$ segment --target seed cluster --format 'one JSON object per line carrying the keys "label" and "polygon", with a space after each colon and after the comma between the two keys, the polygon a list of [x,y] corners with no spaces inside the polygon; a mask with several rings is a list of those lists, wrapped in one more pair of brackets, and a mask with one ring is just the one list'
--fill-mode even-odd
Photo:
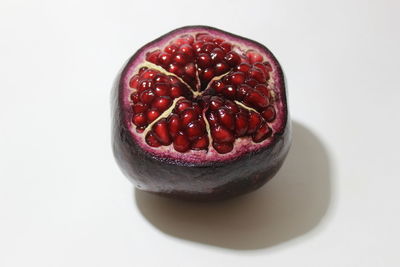
{"label": "seed cluster", "polygon": [[275,118],[275,109],[273,105],[274,100],[271,91],[267,86],[266,82],[268,81],[270,73],[272,69],[268,62],[260,63],[262,62],[255,62],[254,64],[242,63],[234,68],[231,72],[222,78],[221,80],[215,81],[211,84],[211,93],[225,98],[242,102],[248,106],[253,108],[260,112],[264,119],[271,123]]}
{"label": "seed cluster", "polygon": [[139,73],[132,77],[129,84],[131,88],[135,90],[131,95],[133,115],[132,120],[133,124],[137,126],[137,130],[141,132],[146,128],[148,124],[152,122],[156,119],[166,110],[171,106],[174,98],[186,95],[190,95],[190,91],[175,77],[170,75],[168,76],[159,72],[159,71],[144,67],[139,70]]}
{"label": "seed cluster", "polygon": [[[232,46],[229,42],[225,42],[223,39],[214,37],[208,34],[197,34],[195,39],[192,35],[184,35],[172,41],[165,47],[163,51],[159,49],[148,53],[146,59],[153,63],[161,66],[170,72],[175,74],[180,77],[193,88],[197,90],[201,90],[205,89],[207,85],[213,77],[218,76],[225,73],[240,62],[241,58],[237,52],[232,51]],[[197,83],[197,77],[200,83]]]}
{"label": "seed cluster", "polygon": [[[156,120],[146,134],[145,139],[147,144],[153,147],[167,146],[172,145],[175,150],[182,153],[192,150],[208,150],[211,142],[214,149],[221,154],[228,153],[233,150],[235,140],[248,136],[254,142],[259,143],[271,136],[273,131],[270,125],[276,118],[276,94],[269,86],[272,67],[260,54],[253,50],[242,51],[230,43],[220,38],[203,33],[199,33],[194,36],[189,34],[182,35],[172,41],[162,49],[157,49],[146,54],[146,60],[163,68],[171,75],[164,74],[159,71],[145,67],[140,69],[139,73],[133,76],[129,82],[133,92],[131,96],[133,113],[132,122],[136,127],[137,131],[141,132],[148,128],[150,123]],[[160,118],[161,114],[172,106],[173,99],[181,96],[185,98],[178,101],[168,115]],[[184,82],[191,87],[188,89]],[[184,81],[183,84],[177,77]]]}
{"label": "seed cluster", "polygon": [[209,102],[206,116],[211,129],[211,133],[213,140],[213,147],[220,153],[229,153],[233,148],[235,139],[246,136],[251,137],[254,142],[260,142],[269,137],[272,133],[271,129],[264,118],[260,116],[258,112],[248,110],[230,100],[225,100],[222,98],[217,96],[213,96],[205,100]]}
{"label": "seed cluster", "polygon": [[169,116],[158,121],[152,128],[146,136],[146,140],[150,146],[157,147],[163,145],[170,145],[172,142],[174,149],[180,152],[185,152],[190,149],[197,150],[207,149],[209,145],[209,140],[207,134],[205,121],[202,115],[203,108],[200,104],[187,100],[180,100],[172,112]]}

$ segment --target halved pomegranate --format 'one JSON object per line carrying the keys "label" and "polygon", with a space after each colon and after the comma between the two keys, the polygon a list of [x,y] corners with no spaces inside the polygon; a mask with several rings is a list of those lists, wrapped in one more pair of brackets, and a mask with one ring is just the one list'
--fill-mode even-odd
{"label": "halved pomegranate", "polygon": [[173,31],[144,46],[130,59],[117,79],[114,91],[114,154],[121,168],[133,181],[138,188],[147,191],[174,197],[190,199],[207,200],[226,198],[253,190],[261,186],[278,171],[289,149],[291,139],[284,80],[280,65],[269,50],[257,42],[213,28],[205,26],[188,26]]}

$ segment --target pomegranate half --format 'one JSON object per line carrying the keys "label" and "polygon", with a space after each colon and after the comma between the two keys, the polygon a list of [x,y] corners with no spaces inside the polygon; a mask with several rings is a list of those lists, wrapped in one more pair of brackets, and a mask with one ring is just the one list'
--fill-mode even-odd
{"label": "pomegranate half", "polygon": [[210,200],[221,199],[245,193],[260,187],[276,173],[282,164],[289,150],[291,138],[291,129],[288,112],[283,72],[278,62],[269,50],[259,43],[218,29],[206,26],[187,26],[170,32],[142,47],[130,58],[117,78],[113,91],[113,144],[114,154],[120,167],[139,189],[172,197],[196,200]]}

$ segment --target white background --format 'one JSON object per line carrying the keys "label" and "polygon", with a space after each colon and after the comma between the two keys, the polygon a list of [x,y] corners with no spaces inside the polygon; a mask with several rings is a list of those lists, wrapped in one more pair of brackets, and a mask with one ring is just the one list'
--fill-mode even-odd
{"label": "white background", "polygon": [[[0,0],[0,266],[78,267],[83,266],[335,266],[400,266],[399,243],[400,233],[399,116],[400,84],[399,80],[400,60],[400,2],[396,0],[356,1],[214,1],[84,1],[80,0],[46,1]],[[258,192],[226,202],[211,204],[193,204],[167,200],[136,191],[115,164],[111,149],[109,96],[113,79],[125,60],[144,44],[175,28],[193,24],[209,25],[257,40],[271,49],[283,66],[288,82],[290,109],[294,124],[294,142],[287,160],[278,175]]]}

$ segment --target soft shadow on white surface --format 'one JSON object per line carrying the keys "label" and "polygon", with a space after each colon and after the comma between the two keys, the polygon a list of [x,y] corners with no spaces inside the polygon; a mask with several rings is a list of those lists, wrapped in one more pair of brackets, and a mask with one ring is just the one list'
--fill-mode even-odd
{"label": "soft shadow on white surface", "polygon": [[196,203],[174,200],[135,190],[134,198],[140,211],[147,220],[161,231],[175,237],[202,243],[231,249],[244,250],[260,249],[270,247],[296,238],[310,231],[317,226],[328,210],[331,196],[331,181],[329,155],[320,140],[310,130],[298,123],[293,122],[293,143],[287,159],[282,168],[274,178],[260,189],[252,193],[233,199],[221,202],[209,203]]}

